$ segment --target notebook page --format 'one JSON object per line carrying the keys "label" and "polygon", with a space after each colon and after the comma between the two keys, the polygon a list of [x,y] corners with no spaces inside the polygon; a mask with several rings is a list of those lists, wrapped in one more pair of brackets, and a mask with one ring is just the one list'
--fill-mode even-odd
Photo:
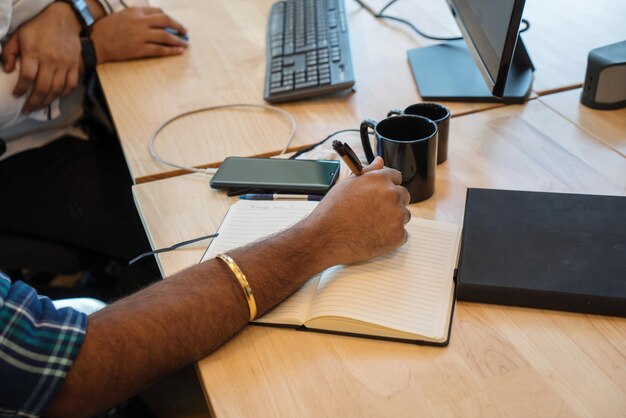
{"label": "notebook page", "polygon": [[[240,247],[281,231],[293,225],[311,213],[318,203],[306,201],[252,201],[240,200],[232,205],[219,228],[219,235],[212,241],[201,262],[213,258],[218,254]],[[284,301],[281,305],[257,320],[259,322],[282,323],[286,324],[301,325],[304,316],[308,309],[310,301],[314,294],[319,277],[315,276],[300,289]]]}
{"label": "notebook page", "polygon": [[[336,266],[323,272],[307,324],[314,328],[322,324],[320,317],[343,317],[337,323],[346,324],[355,320],[373,324],[377,326],[436,340],[446,336],[453,297],[453,274],[458,252],[460,228],[453,224],[414,218],[406,226],[409,236],[406,244],[390,253],[372,260],[349,266]],[[338,331],[352,332],[346,329],[334,329]]]}
{"label": "notebook page", "polygon": [[299,289],[278,305],[261,317],[253,321],[257,323],[274,324],[293,325],[299,326],[303,324],[310,308],[311,302],[315,296],[321,275],[319,273],[310,279]]}

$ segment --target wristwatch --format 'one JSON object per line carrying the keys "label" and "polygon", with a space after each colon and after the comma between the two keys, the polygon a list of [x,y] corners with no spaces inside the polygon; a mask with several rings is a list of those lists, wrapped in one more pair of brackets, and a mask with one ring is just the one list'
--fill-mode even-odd
{"label": "wristwatch", "polygon": [[81,53],[84,67],[86,72],[90,72],[96,69],[97,59],[94,46],[89,36],[81,36],[80,40],[81,42]]}
{"label": "wristwatch", "polygon": [[74,11],[77,17],[83,28],[81,33],[85,35],[89,34],[91,26],[94,24],[95,20],[88,7],[86,0],[58,0],[70,5]]}

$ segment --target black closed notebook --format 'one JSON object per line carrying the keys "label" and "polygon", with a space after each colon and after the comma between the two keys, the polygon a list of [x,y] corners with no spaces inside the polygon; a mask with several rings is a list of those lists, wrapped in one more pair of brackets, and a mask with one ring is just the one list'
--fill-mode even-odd
{"label": "black closed notebook", "polygon": [[620,316],[626,316],[626,197],[480,189],[468,189],[463,230],[462,244],[457,281],[457,296],[459,300]]}

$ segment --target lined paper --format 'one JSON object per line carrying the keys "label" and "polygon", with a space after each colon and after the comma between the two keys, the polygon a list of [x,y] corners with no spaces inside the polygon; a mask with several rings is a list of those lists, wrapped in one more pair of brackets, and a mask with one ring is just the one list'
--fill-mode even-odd
{"label": "lined paper", "polygon": [[300,326],[304,323],[308,315],[312,301],[315,296],[321,273],[310,279],[299,289],[277,306],[253,322],[271,324],[280,324]]}
{"label": "lined paper", "polygon": [[[293,325],[305,324],[312,328],[403,338],[443,341],[447,335],[454,294],[453,274],[458,254],[460,228],[453,224],[416,218],[412,218],[406,226],[409,236],[407,243],[392,252],[372,260],[349,266],[335,266],[312,278],[300,289],[271,311],[254,322]],[[219,236],[213,240],[202,261],[212,258],[219,253],[248,244],[290,227],[313,211],[318,202],[296,201],[250,201],[240,200],[231,207],[219,229]]]}
{"label": "lined paper", "polygon": [[[232,205],[219,228],[219,235],[212,241],[201,262],[213,258],[218,254],[246,245],[288,228],[307,216],[317,206],[318,202],[302,201],[252,201],[240,200]],[[306,317],[311,300],[314,295],[319,276],[311,279],[300,289],[288,298],[276,308],[257,320],[259,322],[279,323],[297,325],[301,325]],[[275,320],[280,317],[280,321]]]}
{"label": "lined paper", "polygon": [[[439,339],[446,336],[453,294],[453,276],[458,250],[460,228],[456,225],[417,218],[413,218],[406,227],[409,234],[408,243],[388,254],[366,262],[349,266],[337,266],[325,271],[322,275],[309,318],[342,317],[374,324],[379,326],[433,339]],[[309,321],[312,328],[329,328],[328,320]],[[340,321],[343,328],[347,321]]]}

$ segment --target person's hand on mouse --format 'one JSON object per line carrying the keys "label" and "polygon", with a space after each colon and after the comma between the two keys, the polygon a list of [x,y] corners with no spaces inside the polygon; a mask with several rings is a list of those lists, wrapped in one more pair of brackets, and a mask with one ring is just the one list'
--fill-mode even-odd
{"label": "person's hand on mouse", "polygon": [[181,24],[166,14],[161,9],[150,7],[132,7],[102,18],[94,24],[91,35],[98,64],[109,62],[130,60],[135,59],[176,55],[182,54],[187,47],[188,42],[176,35],[167,32],[164,28],[170,28],[183,35],[187,33],[186,28]]}

